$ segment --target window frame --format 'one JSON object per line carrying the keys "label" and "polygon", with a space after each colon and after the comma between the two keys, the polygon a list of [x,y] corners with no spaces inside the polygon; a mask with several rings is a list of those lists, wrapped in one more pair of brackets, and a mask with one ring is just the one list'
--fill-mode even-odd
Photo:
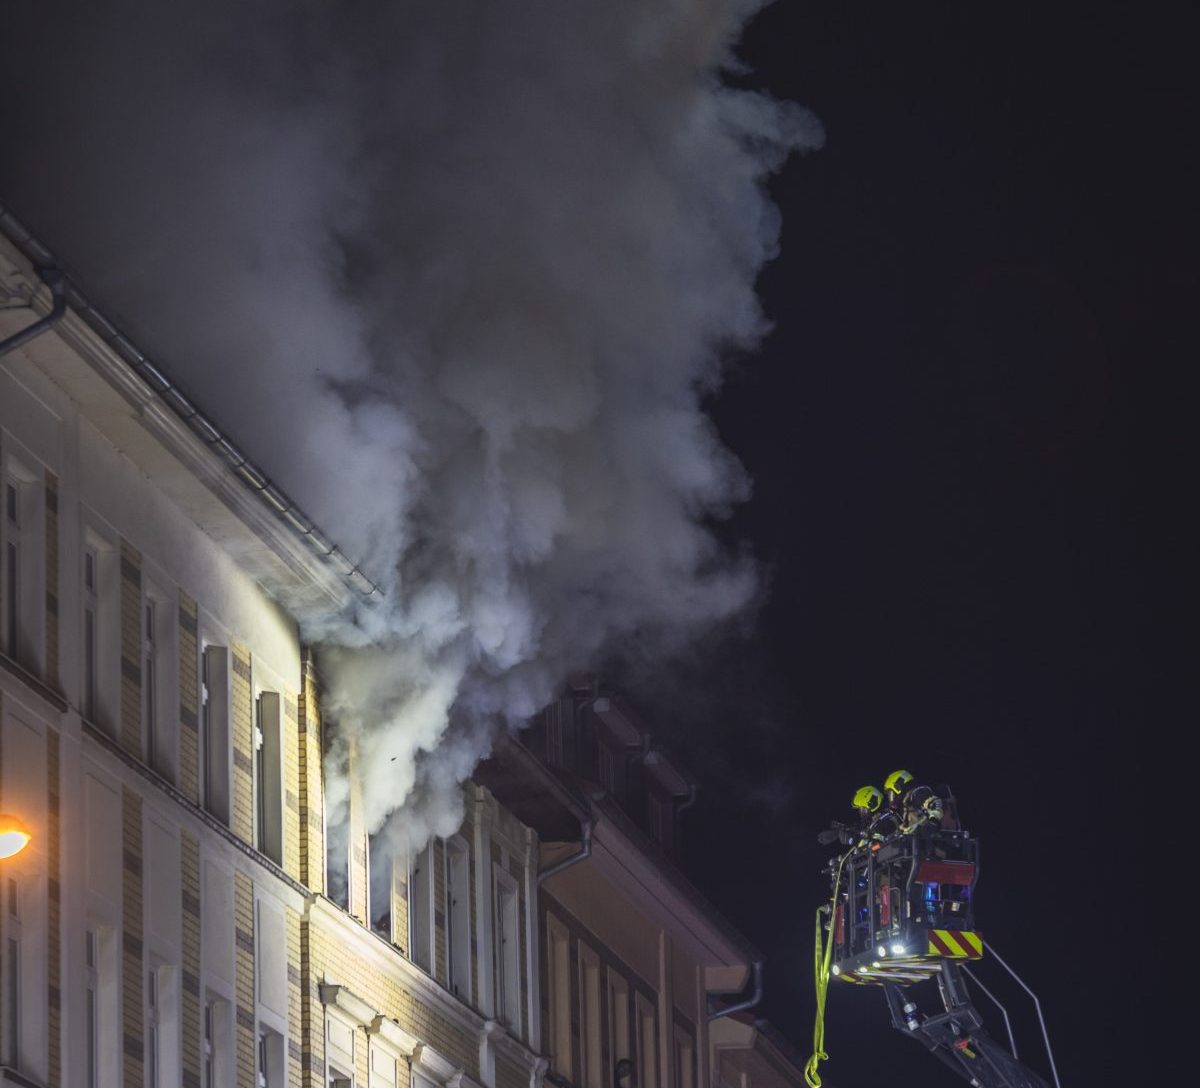
{"label": "window frame", "polygon": [[473,968],[471,950],[470,918],[471,914],[470,847],[465,838],[457,834],[445,840],[445,906],[448,989],[466,1004],[472,1004],[472,982]]}
{"label": "window frame", "polygon": [[517,881],[508,873],[497,866],[493,872],[495,991],[496,1019],[519,1037],[521,1033],[524,1018],[521,1006],[520,903]]}

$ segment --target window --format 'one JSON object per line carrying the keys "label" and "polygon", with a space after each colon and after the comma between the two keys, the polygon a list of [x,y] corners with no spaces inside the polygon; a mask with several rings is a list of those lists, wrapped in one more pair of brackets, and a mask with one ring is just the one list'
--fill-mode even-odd
{"label": "window", "polygon": [[471,1000],[470,914],[470,872],[468,846],[461,837],[455,836],[446,842],[447,872],[447,908],[446,912],[447,944],[450,959],[449,972],[451,991],[469,1004]]}
{"label": "window", "polygon": [[552,1067],[558,1074],[569,1079],[572,1075],[569,935],[566,929],[551,916],[547,916],[547,974],[550,1002],[550,1038]]}
{"label": "window", "polygon": [[206,645],[202,650],[201,663],[200,719],[204,809],[224,823],[229,824],[229,779],[230,745],[229,722],[230,694],[229,657],[227,647]]}
{"label": "window", "polygon": [[373,1043],[370,1048],[368,1088],[397,1088],[398,1082],[398,1062],[395,1056]]}
{"label": "window", "polygon": [[283,825],[281,707],[280,694],[273,692],[261,692],[256,704],[254,783],[256,798],[257,849],[278,865],[283,863]]}
{"label": "window", "polygon": [[98,1056],[97,1049],[99,1034],[98,1018],[99,1014],[99,944],[97,932],[89,927],[85,934],[85,1079],[85,1088],[99,1088],[98,1075]]}
{"label": "window", "polygon": [[145,998],[146,1009],[144,1041],[145,1045],[145,1075],[144,1082],[147,1088],[160,1088],[159,1007],[159,980],[157,967],[151,967],[147,972]]}
{"label": "window", "polygon": [[21,889],[16,879],[9,877],[5,880],[5,923],[4,928],[5,944],[3,989],[6,1007],[3,1028],[3,1052],[5,1064],[15,1069],[20,1069],[20,1038],[21,1022],[20,1017],[22,994],[21,980],[22,958],[22,930]]}
{"label": "window", "polygon": [[609,976],[611,1036],[614,1062],[613,1067],[621,1059],[632,1060],[633,1056],[630,1047],[629,1018],[630,1011],[628,986],[624,978],[610,970]]}
{"label": "window", "polygon": [[432,971],[432,920],[431,913],[433,849],[431,845],[426,845],[422,850],[413,854],[409,882],[410,954],[412,961],[427,971]]}
{"label": "window", "polygon": [[231,1008],[230,1002],[209,994],[206,999],[204,1011],[202,1049],[202,1088],[230,1088],[231,1082],[232,1027],[230,1014]]}
{"label": "window", "polygon": [[393,939],[392,921],[393,865],[390,845],[382,831],[368,837],[368,869],[369,917],[371,929],[390,943]]}
{"label": "window", "polygon": [[214,1004],[210,998],[205,1004],[204,1010],[202,1051],[203,1083],[204,1088],[215,1088],[215,1073]]}
{"label": "window", "polygon": [[44,610],[43,571],[45,563],[44,526],[41,514],[41,472],[34,473],[11,455],[5,455],[0,476],[0,650],[33,671],[37,671],[42,660],[41,627]]}
{"label": "window", "polygon": [[3,480],[4,499],[3,568],[2,588],[3,606],[3,647],[10,657],[17,658],[21,656],[23,638],[21,598],[22,594],[22,572],[24,543],[22,539],[22,486],[13,474],[6,473]]}
{"label": "window", "polygon": [[88,542],[84,549],[83,606],[83,662],[84,668],[82,700],[84,716],[94,723],[97,719],[98,661],[99,573],[99,558],[97,548]]}
{"label": "window", "polygon": [[520,945],[518,919],[518,901],[516,883],[503,871],[497,870],[495,874],[496,944],[496,987],[498,1019],[519,1035],[521,1028],[520,987]]}
{"label": "window", "polygon": [[675,1080],[675,1088],[693,1088],[694,1082],[694,1051],[692,1037],[688,1032],[677,1026],[674,1032]]}
{"label": "window", "polygon": [[158,673],[157,626],[156,602],[148,596],[144,601],[143,632],[143,720],[146,749],[146,763],[157,770],[161,761],[160,751],[158,703],[159,678]]}
{"label": "window", "polygon": [[259,1032],[257,1054],[257,1088],[278,1088],[285,1083],[285,1073],[284,1068],[285,1050],[284,1039],[280,1034],[262,1027]]}
{"label": "window", "polygon": [[580,942],[579,947],[579,978],[580,988],[579,999],[582,1076],[581,1081],[583,1088],[604,1088],[603,1082],[601,1028],[601,971],[599,961],[595,953]]}
{"label": "window", "polygon": [[636,994],[636,1003],[638,1030],[638,1088],[655,1088],[657,1081],[657,1055],[655,1013],[653,1005],[641,994]]}

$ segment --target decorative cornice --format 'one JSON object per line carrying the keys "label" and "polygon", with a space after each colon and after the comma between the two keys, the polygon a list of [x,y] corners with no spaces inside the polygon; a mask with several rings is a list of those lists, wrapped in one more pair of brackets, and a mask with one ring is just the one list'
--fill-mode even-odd
{"label": "decorative cornice", "polygon": [[359,1026],[366,1027],[373,1024],[379,1015],[366,1001],[353,994],[345,985],[338,983],[321,982],[319,986],[320,999],[323,1005],[334,1007],[345,1013]]}

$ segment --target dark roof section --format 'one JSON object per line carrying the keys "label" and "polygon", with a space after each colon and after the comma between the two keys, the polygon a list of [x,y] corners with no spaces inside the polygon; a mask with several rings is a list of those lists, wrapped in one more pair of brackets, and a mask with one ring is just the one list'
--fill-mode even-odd
{"label": "dark roof section", "polygon": [[27,229],[4,204],[0,202],[0,230],[38,270],[53,268],[65,272],[67,304],[108,346],[130,366],[153,392],[211,449],[220,457],[245,488],[256,495],[280,521],[338,574],[351,590],[370,600],[381,600],[384,592],[325,535],[290,496],[262,472],[210,418],[204,415],[196,405],[164,371],[134,344],[132,340],[94,306],[50,250]]}

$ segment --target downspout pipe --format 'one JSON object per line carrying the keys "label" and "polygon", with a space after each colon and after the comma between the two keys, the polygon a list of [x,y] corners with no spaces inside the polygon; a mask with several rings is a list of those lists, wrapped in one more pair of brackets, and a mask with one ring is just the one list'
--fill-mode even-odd
{"label": "downspout pipe", "polygon": [[762,972],[764,960],[756,960],[753,964],[754,987],[752,995],[742,1002],[723,1008],[716,1012],[709,1015],[708,1019],[710,1023],[718,1019],[756,1007],[761,1000],[763,992]]}
{"label": "downspout pipe", "polygon": [[582,837],[579,850],[575,853],[538,873],[539,884],[590,857],[592,850],[592,835],[594,824],[594,820],[588,819],[582,824]]}
{"label": "downspout pipe", "polygon": [[0,357],[23,346],[51,328],[61,320],[66,311],[66,278],[60,270],[52,268],[38,270],[39,277],[50,288],[52,296],[52,307],[49,313],[18,332],[0,342]]}

